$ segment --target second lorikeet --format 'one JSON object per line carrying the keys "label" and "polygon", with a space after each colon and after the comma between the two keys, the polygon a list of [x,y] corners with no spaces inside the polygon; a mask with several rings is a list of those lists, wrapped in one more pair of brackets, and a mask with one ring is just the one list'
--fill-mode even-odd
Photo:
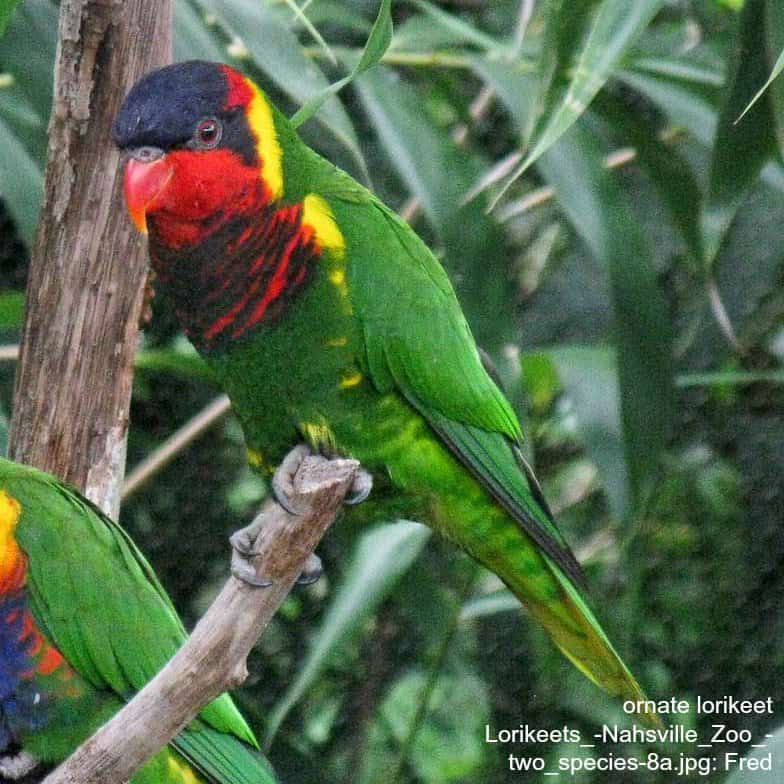
{"label": "second lorikeet", "polygon": [[[579,670],[608,692],[638,702],[645,696],[608,639],[581,593],[582,573],[521,454],[522,431],[514,411],[486,369],[443,267],[410,227],[363,186],[308,147],[256,83],[227,65],[191,60],[150,72],[130,90],[115,122],[113,137],[126,156],[125,197],[132,220],[148,237],[151,263],[186,333],[229,396],[243,428],[252,462],[271,473],[298,441],[317,451],[356,458],[373,477],[372,501],[361,510],[368,518],[421,520],[438,530],[501,578]],[[277,494],[285,502],[285,482],[278,471]]]}
{"label": "second lorikeet", "polygon": [[[85,498],[46,473],[0,458],[0,755],[20,747],[25,755],[0,758],[0,773],[31,759],[55,765],[66,758],[160,670],[187,638],[182,623],[152,569],[124,531]],[[194,721],[135,774],[130,784],[273,784],[276,780],[268,763],[261,755],[254,735],[228,695],[224,694],[205,707]]]}

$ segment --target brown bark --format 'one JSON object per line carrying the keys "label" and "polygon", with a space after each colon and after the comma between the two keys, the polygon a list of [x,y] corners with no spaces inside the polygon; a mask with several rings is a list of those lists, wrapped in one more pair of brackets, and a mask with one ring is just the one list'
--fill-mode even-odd
{"label": "brown bark", "polygon": [[241,683],[247,675],[246,657],[302,571],[308,557],[333,521],[358,469],[356,461],[306,457],[293,478],[293,505],[303,513],[294,517],[277,504],[271,504],[262,513],[264,524],[255,541],[253,566],[256,578],[272,581],[268,587],[253,587],[231,576],[186,643],[153,680],[46,779],[43,784],[101,784],[127,781],[144,762],[171,739],[210,701],[224,691]]}
{"label": "brown bark", "polygon": [[87,495],[114,518],[118,512],[120,483],[124,470],[133,358],[138,338],[138,326],[146,267],[144,244],[132,229],[121,201],[121,163],[110,134],[113,120],[126,91],[145,71],[170,61],[172,0],[62,0],[43,205],[30,271],[20,361],[17,371],[9,450],[11,458],[48,470],[85,491]]}

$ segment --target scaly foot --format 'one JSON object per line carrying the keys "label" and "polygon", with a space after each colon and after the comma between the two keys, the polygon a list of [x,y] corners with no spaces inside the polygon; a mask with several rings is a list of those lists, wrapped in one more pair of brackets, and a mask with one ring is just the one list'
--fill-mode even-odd
{"label": "scaly foot", "polygon": [[[259,516],[249,525],[235,532],[230,538],[230,543],[232,548],[231,573],[240,580],[254,587],[270,587],[273,581],[258,577],[252,562],[258,554],[253,547],[263,525],[263,517]],[[321,560],[315,553],[311,553],[300,576],[297,580],[297,584],[308,585],[314,583],[318,580],[323,572]]]}
{"label": "scaly foot", "polygon": [[[277,502],[287,511],[291,514],[298,515],[302,514],[292,499],[294,492],[292,481],[303,460],[313,452],[307,444],[300,444],[289,452],[276,470],[272,480],[272,489]],[[366,500],[372,491],[373,483],[372,475],[361,467],[356,474],[349,493],[346,497],[344,503],[348,505],[357,505]]]}

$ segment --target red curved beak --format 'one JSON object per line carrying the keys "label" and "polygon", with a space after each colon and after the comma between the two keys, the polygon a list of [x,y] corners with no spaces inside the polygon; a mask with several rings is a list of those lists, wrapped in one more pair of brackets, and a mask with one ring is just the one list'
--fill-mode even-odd
{"label": "red curved beak", "polygon": [[147,234],[147,225],[146,216],[149,209],[154,206],[156,201],[170,181],[174,172],[172,165],[163,157],[149,162],[144,162],[134,158],[129,159],[126,165],[124,184],[124,192],[127,209],[134,224],[141,233]]}

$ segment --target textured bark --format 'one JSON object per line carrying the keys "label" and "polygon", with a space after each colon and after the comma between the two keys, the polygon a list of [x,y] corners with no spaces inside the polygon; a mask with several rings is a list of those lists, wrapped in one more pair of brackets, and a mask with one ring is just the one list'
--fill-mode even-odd
{"label": "textured bark", "polygon": [[117,517],[120,485],[124,469],[133,358],[136,347],[146,265],[144,243],[134,232],[121,202],[121,162],[110,136],[112,122],[128,89],[144,72],[171,60],[172,0],[62,0],[43,207],[30,270],[20,361],[17,371],[9,452],[13,459],[45,469],[80,488],[110,515]]}
{"label": "textured bark", "polygon": [[321,457],[306,457],[293,479],[293,505],[303,513],[294,517],[277,504],[270,504],[260,515],[264,524],[255,541],[253,566],[256,578],[272,581],[268,587],[252,587],[232,576],[194,630],[187,642],[160,672],[115,716],[89,739],[65,762],[45,779],[44,784],[97,784],[128,781],[135,771],[196,715],[202,707],[224,691],[241,683],[247,675],[246,657],[302,571],[308,557],[333,521],[358,469],[358,462],[351,460],[327,460]]}

